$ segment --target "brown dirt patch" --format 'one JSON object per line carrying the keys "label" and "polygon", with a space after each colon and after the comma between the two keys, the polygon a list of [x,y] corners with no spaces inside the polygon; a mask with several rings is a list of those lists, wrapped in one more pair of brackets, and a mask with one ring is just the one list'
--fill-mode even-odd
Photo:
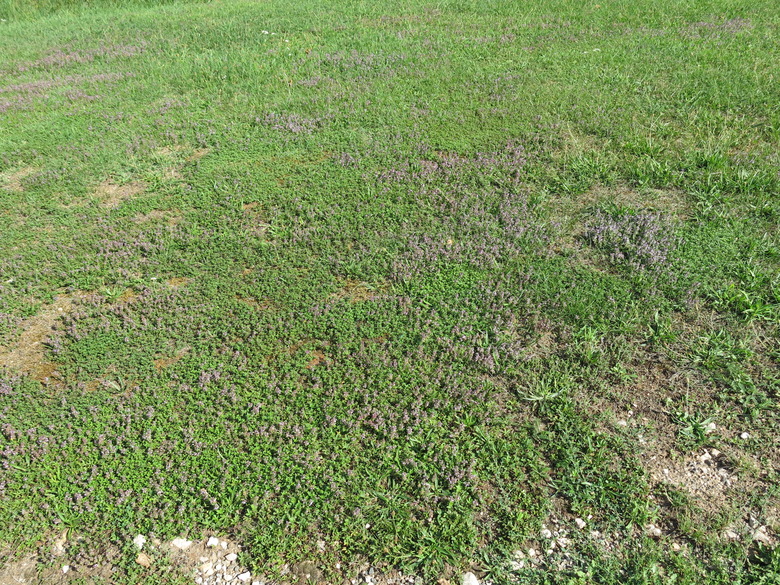
{"label": "brown dirt patch", "polygon": [[2,184],[5,189],[15,192],[20,192],[24,191],[21,181],[28,176],[34,173],[37,169],[31,166],[27,166],[12,172],[0,174],[0,184]]}
{"label": "brown dirt patch", "polygon": [[127,200],[142,192],[146,188],[145,184],[138,182],[134,182],[123,185],[118,185],[110,181],[105,181],[99,185],[92,195],[99,200],[101,208],[113,209],[117,207]]}
{"label": "brown dirt patch", "polygon": [[0,366],[16,373],[25,374],[43,383],[50,383],[55,381],[58,377],[55,364],[47,360],[44,349],[45,342],[54,329],[55,325],[60,318],[72,310],[74,303],[81,296],[70,296],[62,295],[57,297],[52,304],[44,308],[35,316],[25,320],[20,326],[21,333],[17,341],[8,348],[0,348]]}
{"label": "brown dirt patch", "polygon": [[714,515],[727,508],[732,504],[732,493],[739,480],[726,459],[717,449],[704,449],[696,453],[676,458],[661,453],[646,458],[644,462],[651,480],[656,484],[667,484],[687,493],[694,498],[698,506],[703,510]]}

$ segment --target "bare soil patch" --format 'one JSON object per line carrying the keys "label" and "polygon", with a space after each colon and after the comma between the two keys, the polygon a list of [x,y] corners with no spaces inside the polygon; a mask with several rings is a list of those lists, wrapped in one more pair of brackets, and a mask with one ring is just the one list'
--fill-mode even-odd
{"label": "bare soil patch", "polygon": [[0,349],[0,368],[5,368],[14,373],[26,374],[42,383],[53,383],[58,377],[57,366],[46,358],[44,349],[46,340],[53,331],[58,320],[73,309],[74,303],[81,295],[68,296],[61,295],[56,298],[52,304],[44,308],[36,315],[22,322],[20,326],[21,333],[17,341],[9,347]]}

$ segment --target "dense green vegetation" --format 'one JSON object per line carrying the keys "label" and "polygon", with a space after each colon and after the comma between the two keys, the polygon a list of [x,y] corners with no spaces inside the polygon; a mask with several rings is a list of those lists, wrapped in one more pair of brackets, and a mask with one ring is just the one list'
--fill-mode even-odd
{"label": "dense green vegetation", "polygon": [[[283,563],[317,557],[331,582],[352,576],[333,567],[359,558],[415,572],[429,581],[469,568],[495,583],[772,583],[780,577],[780,554],[772,548],[778,526],[780,307],[780,14],[769,0],[545,2],[249,2],[0,2],[0,539],[9,560],[66,527],[92,541],[124,546],[123,580],[173,579],[144,573],[126,543],[139,532],[165,538],[214,532],[231,535],[247,546],[247,564],[272,576]],[[567,530],[569,546],[520,567],[514,551],[545,548],[540,529],[555,522]],[[716,455],[699,479],[684,475],[704,452]],[[770,542],[753,538],[759,525]]]}

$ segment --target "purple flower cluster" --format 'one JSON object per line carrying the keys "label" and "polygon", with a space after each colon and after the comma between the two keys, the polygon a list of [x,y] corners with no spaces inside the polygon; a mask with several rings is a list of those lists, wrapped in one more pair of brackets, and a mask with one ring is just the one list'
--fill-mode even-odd
{"label": "purple flower cluster", "polygon": [[0,99],[0,113],[12,110],[18,110],[31,109],[37,102],[50,98],[49,92],[60,87],[67,87],[65,97],[70,101],[93,101],[102,97],[101,95],[88,94],[84,90],[74,86],[78,84],[93,84],[114,83],[133,76],[131,73],[104,73],[92,75],[71,75],[8,85],[0,87],[0,95],[5,94],[11,96],[7,99]]}
{"label": "purple flower cluster", "polygon": [[588,243],[605,253],[611,263],[644,272],[659,272],[668,270],[672,254],[681,242],[676,233],[675,227],[665,215],[657,212],[646,211],[612,214],[599,210],[586,226],[584,237]]}
{"label": "purple flower cluster", "polygon": [[142,43],[138,45],[107,45],[85,50],[74,50],[67,46],[56,49],[45,56],[39,59],[18,64],[15,68],[18,73],[39,69],[50,70],[80,64],[91,63],[97,60],[111,60],[119,58],[132,57],[142,54],[146,50],[146,46]]}
{"label": "purple flower cluster", "polygon": [[263,125],[278,131],[287,132],[293,134],[311,134],[325,123],[323,118],[309,118],[296,114],[280,114],[273,112],[267,112],[263,118],[259,117],[255,118],[255,123],[259,125]]}
{"label": "purple flower cluster", "polygon": [[[519,183],[520,172],[529,161],[529,155],[523,145],[509,140],[501,150],[490,152],[479,152],[472,156],[465,156],[455,153],[440,151],[430,151],[429,157],[413,161],[405,160],[398,165],[379,172],[376,180],[386,185],[386,189],[392,188],[393,183],[402,183],[434,184],[442,181],[450,187],[454,187],[476,177],[499,178],[506,184],[515,185]],[[423,147],[423,151],[429,150]]]}
{"label": "purple flower cluster", "polygon": [[697,22],[689,25],[683,29],[680,34],[683,38],[690,39],[712,38],[731,37],[742,31],[751,29],[753,25],[751,21],[743,18],[732,18],[721,23],[705,22]]}

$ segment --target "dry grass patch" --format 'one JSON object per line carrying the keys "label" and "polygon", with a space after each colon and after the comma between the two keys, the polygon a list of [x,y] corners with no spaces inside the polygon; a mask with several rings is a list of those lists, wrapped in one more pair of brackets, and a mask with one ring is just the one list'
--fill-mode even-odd
{"label": "dry grass patch", "polygon": [[167,280],[167,284],[172,288],[179,288],[185,286],[189,283],[191,279],[184,277],[174,277]]}
{"label": "dry grass patch", "polygon": [[22,183],[23,179],[31,175],[37,171],[36,167],[28,166],[16,170],[16,171],[0,174],[0,184],[7,190],[15,192],[23,192],[24,190]]}
{"label": "dry grass patch", "polygon": [[368,283],[352,279],[346,279],[341,281],[341,288],[330,296],[335,299],[346,299],[352,302],[359,302],[377,299],[385,295],[389,288],[389,284],[384,282],[380,283]]}
{"label": "dry grass patch", "polygon": [[178,350],[173,356],[164,356],[154,359],[153,362],[156,371],[159,372],[168,367],[175,364],[188,354],[191,349],[190,347],[185,347]]}
{"label": "dry grass patch", "polygon": [[178,225],[182,220],[181,216],[172,211],[158,210],[152,210],[147,213],[135,215],[132,219],[133,222],[138,223],[147,223],[160,222],[164,221],[168,226],[172,227]]}
{"label": "dry grass patch", "polygon": [[137,195],[145,190],[146,186],[143,182],[133,182],[123,185],[118,185],[109,180],[101,183],[93,193],[92,196],[98,200],[99,204],[102,208],[111,209],[117,208],[125,201]]}

